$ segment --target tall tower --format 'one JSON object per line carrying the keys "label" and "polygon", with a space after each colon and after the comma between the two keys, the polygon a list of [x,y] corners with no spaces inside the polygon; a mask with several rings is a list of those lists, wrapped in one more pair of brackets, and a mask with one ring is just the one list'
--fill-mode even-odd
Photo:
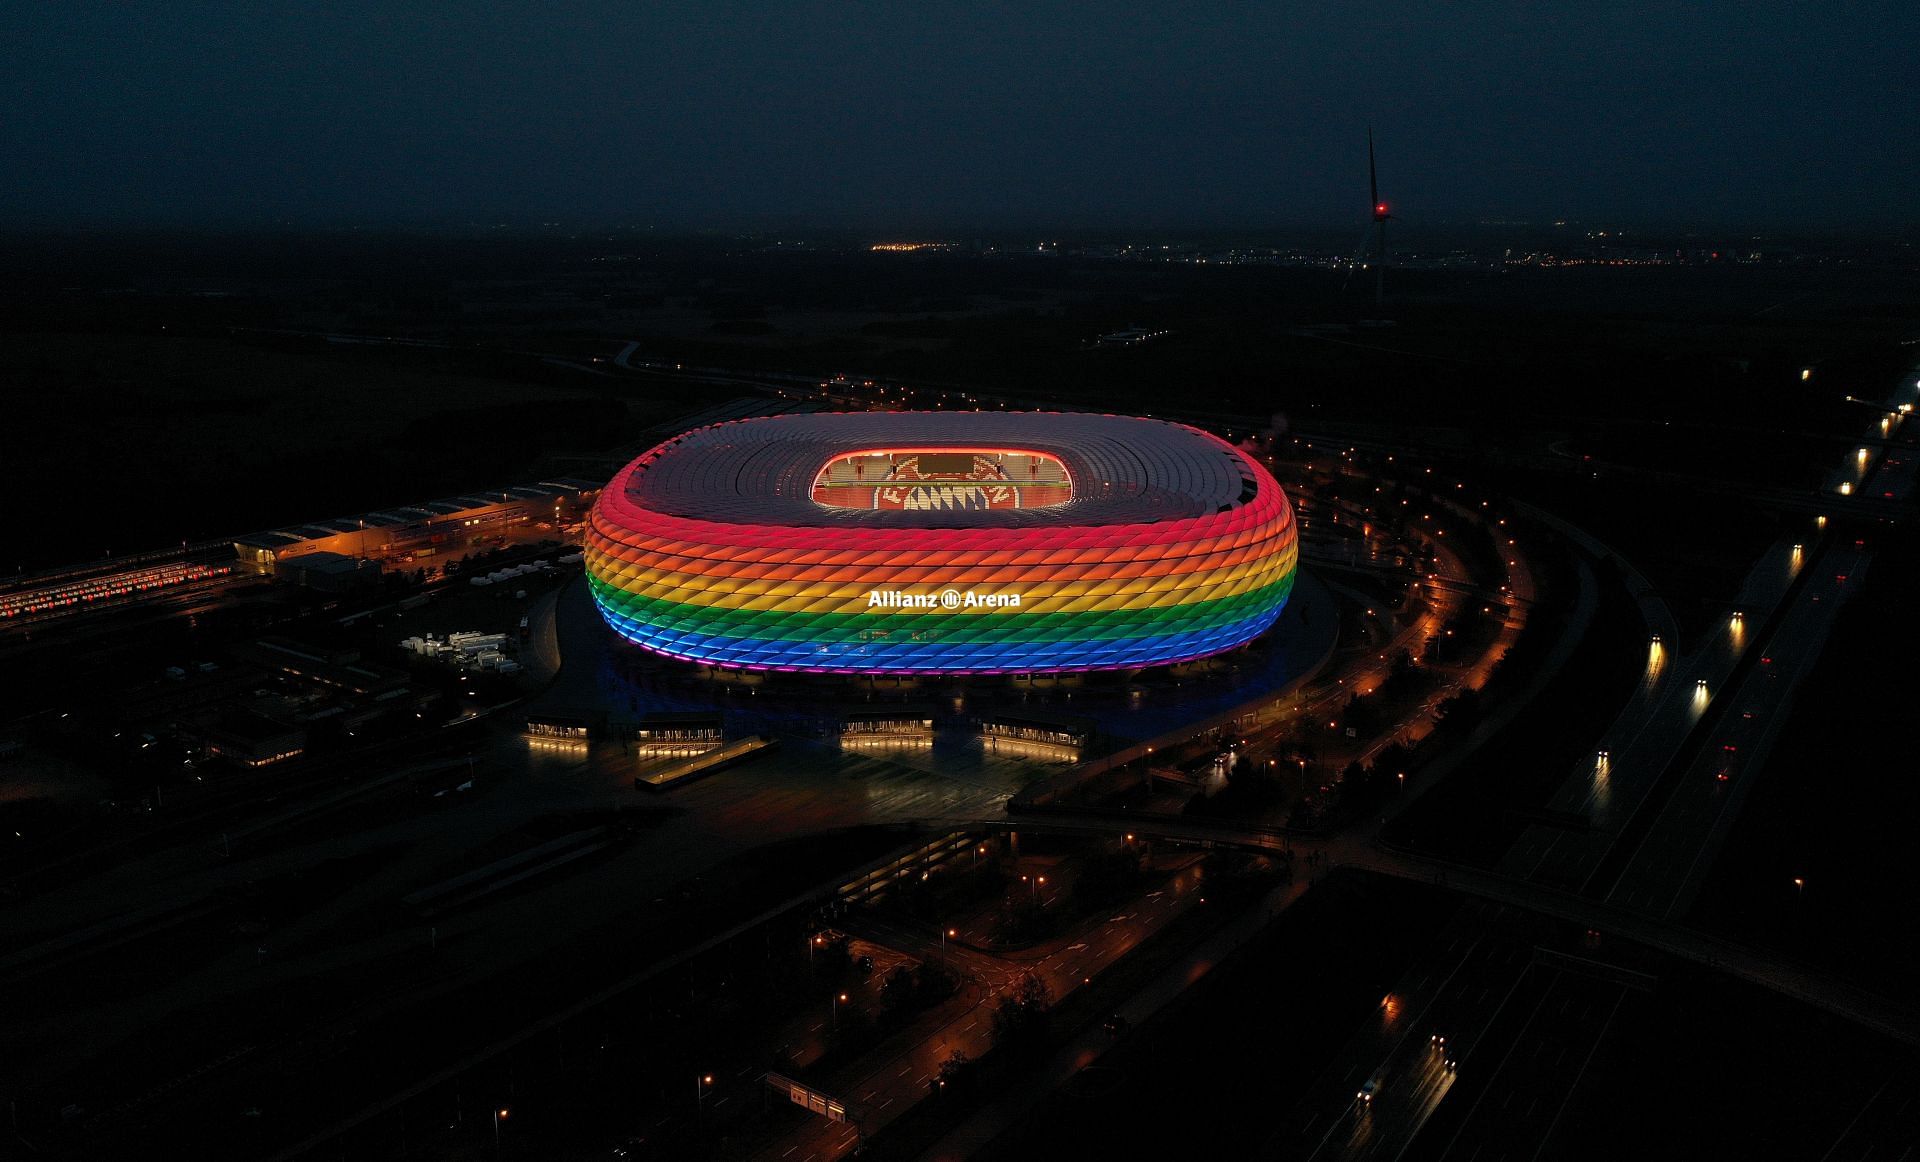
{"label": "tall tower", "polygon": [[1386,225],[1390,218],[1387,204],[1381,200],[1378,188],[1373,135],[1370,126],[1368,132],[1369,172],[1373,242],[1371,250],[1376,277],[1375,282],[1376,307],[1384,304],[1384,270],[1387,260]]}

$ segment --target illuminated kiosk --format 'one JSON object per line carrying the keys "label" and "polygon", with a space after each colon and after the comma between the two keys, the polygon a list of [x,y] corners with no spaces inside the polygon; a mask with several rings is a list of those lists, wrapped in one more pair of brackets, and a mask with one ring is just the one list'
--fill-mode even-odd
{"label": "illuminated kiosk", "polygon": [[807,413],[736,421],[698,429],[663,443],[616,473],[591,511],[583,552],[592,594],[605,620],[624,638],[665,656],[724,667],[851,674],[997,674],[1149,667],[1202,657],[1245,644],[1273,624],[1292,589],[1298,552],[1292,510],[1273,476],[1234,446],[1195,428],[1148,419],[1077,413]]}

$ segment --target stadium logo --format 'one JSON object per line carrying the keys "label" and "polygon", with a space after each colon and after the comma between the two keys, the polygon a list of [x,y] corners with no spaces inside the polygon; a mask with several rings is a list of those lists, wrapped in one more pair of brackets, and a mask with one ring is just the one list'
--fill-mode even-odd
{"label": "stadium logo", "polygon": [[869,590],[867,602],[868,609],[920,609],[949,611],[982,608],[1020,609],[1021,601],[1019,593],[963,591],[950,588],[942,591],[919,592],[896,590]]}

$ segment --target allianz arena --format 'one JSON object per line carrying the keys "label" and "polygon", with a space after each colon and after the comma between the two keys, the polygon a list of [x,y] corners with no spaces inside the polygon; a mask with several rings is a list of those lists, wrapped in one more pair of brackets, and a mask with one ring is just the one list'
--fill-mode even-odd
{"label": "allianz arena", "polygon": [[624,638],[665,656],[724,667],[854,674],[995,674],[1146,667],[1196,658],[1243,645],[1274,624],[1292,589],[1298,557],[1293,513],[1279,485],[1263,467],[1227,442],[1192,427],[1142,418],[1076,413],[871,412],[787,415],[706,426],[665,442],[622,469],[603,491],[589,518],[584,560],[594,599],[607,622]]}

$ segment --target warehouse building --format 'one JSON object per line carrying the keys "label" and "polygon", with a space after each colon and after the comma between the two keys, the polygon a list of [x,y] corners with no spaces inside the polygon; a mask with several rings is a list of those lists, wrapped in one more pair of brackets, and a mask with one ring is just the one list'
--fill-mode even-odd
{"label": "warehouse building", "polygon": [[233,542],[240,565],[262,574],[277,574],[288,561],[315,553],[329,553],[346,558],[394,562],[465,554],[477,546],[495,543],[508,534],[546,526],[554,531],[585,518],[602,485],[579,478],[564,477],[505,489],[450,497],[424,503],[251,534]]}

